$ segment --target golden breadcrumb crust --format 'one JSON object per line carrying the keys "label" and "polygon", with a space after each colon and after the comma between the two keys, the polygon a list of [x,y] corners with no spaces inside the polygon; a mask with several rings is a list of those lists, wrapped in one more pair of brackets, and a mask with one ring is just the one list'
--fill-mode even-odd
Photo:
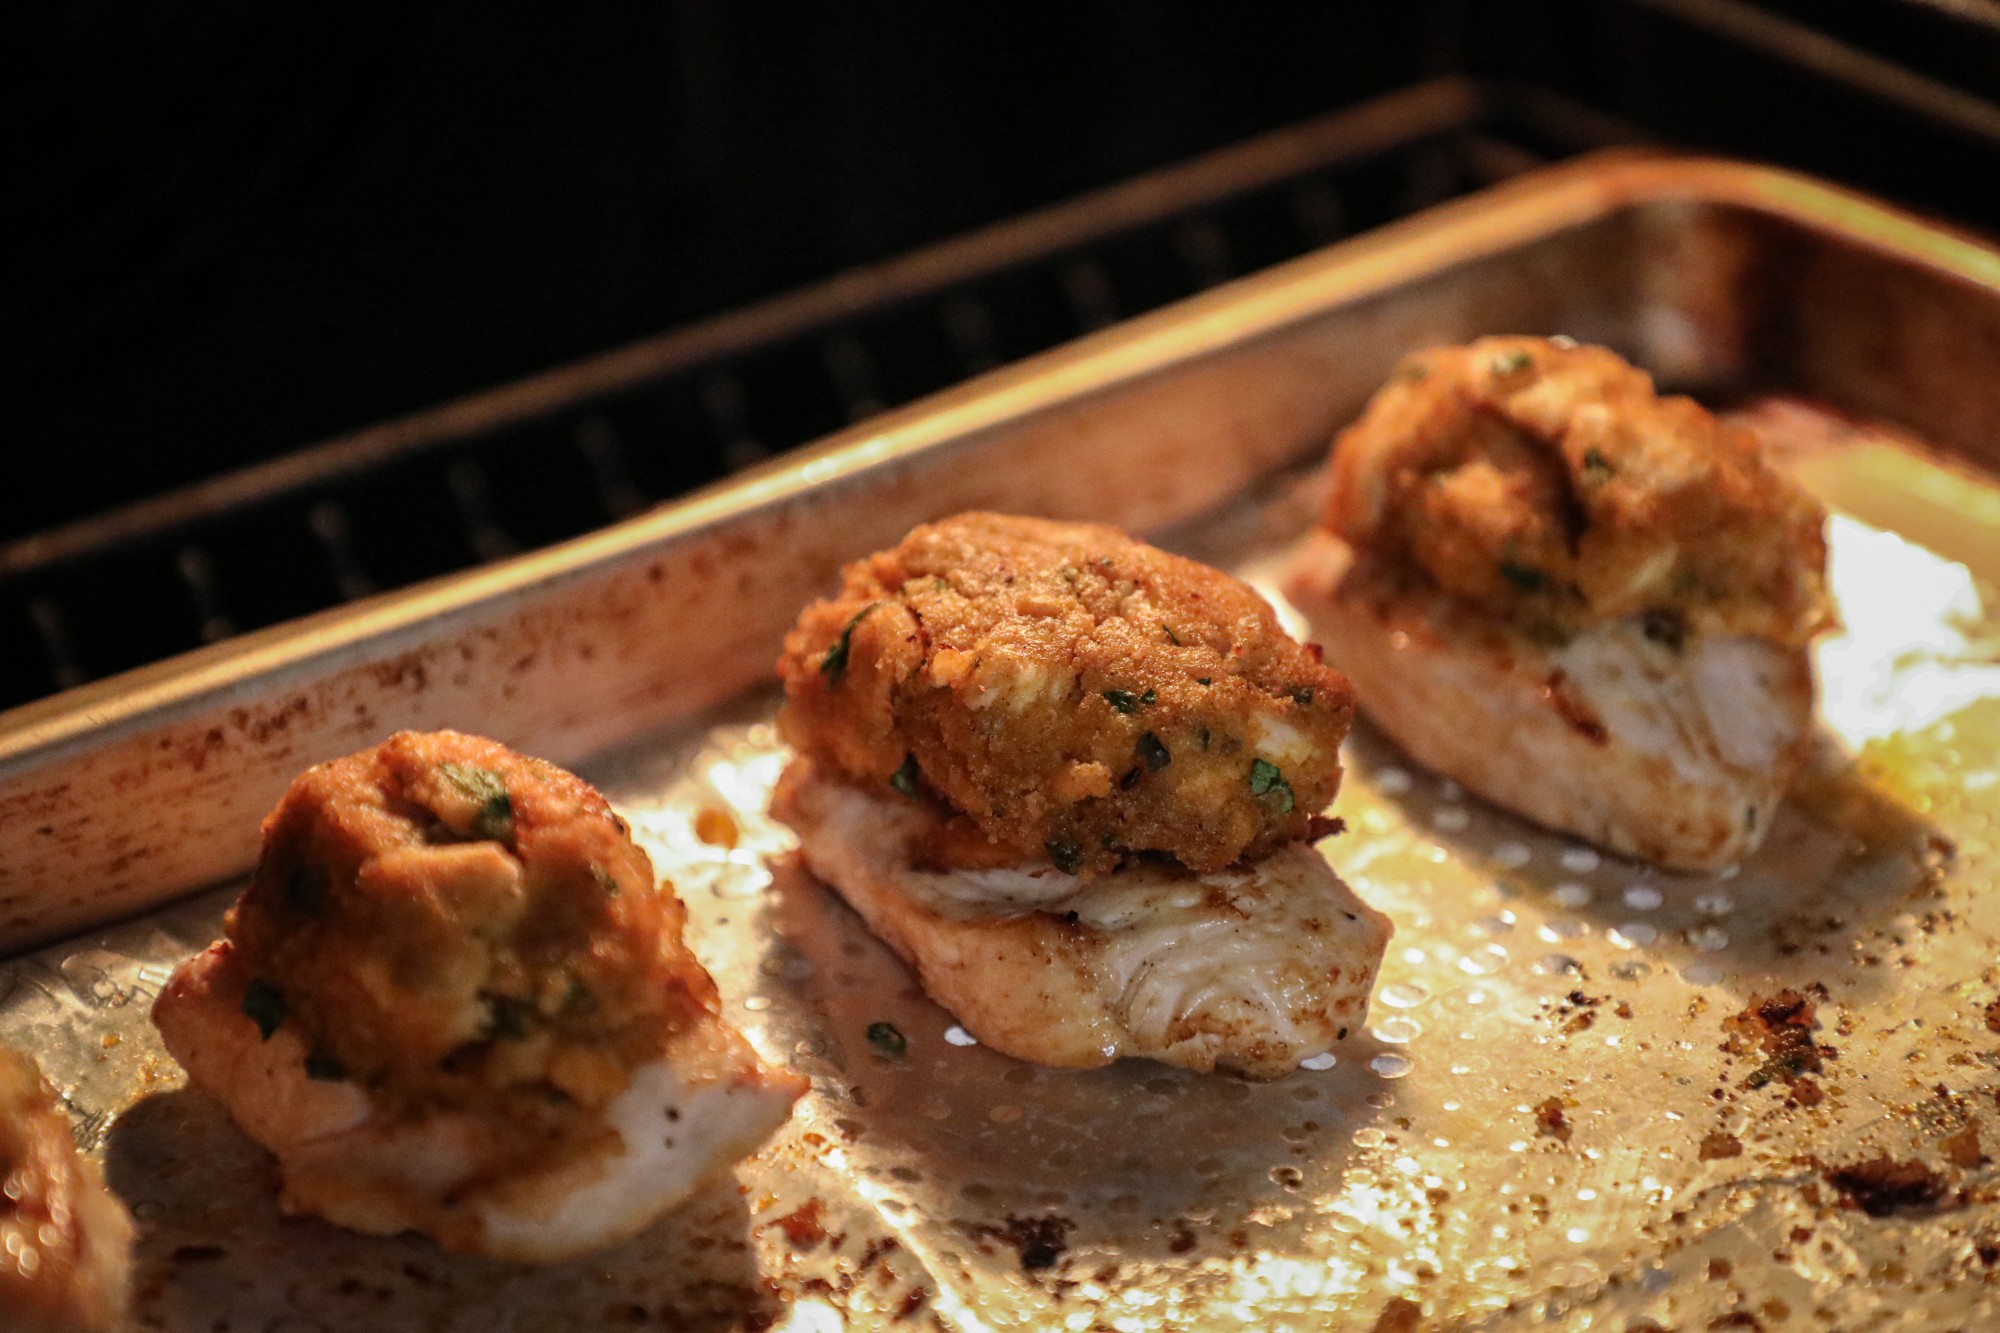
{"label": "golden breadcrumb crust", "polygon": [[848,778],[942,801],[961,820],[931,847],[934,862],[964,866],[1045,857],[1085,877],[1114,869],[1129,853],[1166,853],[1197,870],[1212,870],[1303,837],[1339,786],[1338,748],[1352,719],[1347,681],[1286,634],[1256,591],[1213,568],[1152,548],[1108,527],[972,512],[913,530],[898,546],[848,566],[839,595],[808,607],[787,640],[779,668],[787,692],[779,727],[790,744]]}
{"label": "golden breadcrumb crust", "polygon": [[297,779],[265,822],[263,853],[251,883],[228,917],[225,931],[254,977],[243,1010],[265,1026],[297,1025],[315,1077],[350,1079],[385,1107],[493,1108],[554,1133],[570,1117],[582,1124],[625,1089],[631,1068],[657,1056],[666,1034],[717,1008],[713,983],[681,940],[685,910],[669,890],[656,886],[650,862],[598,792],[572,774],[483,738],[445,731],[397,734],[375,748],[314,767]]}
{"label": "golden breadcrumb crust", "polygon": [[1328,526],[1368,560],[1408,571],[1543,636],[1560,637],[1608,620],[1641,614],[1667,640],[1691,633],[1754,635],[1796,647],[1830,624],[1821,506],[1765,463],[1751,431],[1719,421],[1687,397],[1657,395],[1650,377],[1606,349],[1533,338],[1504,337],[1413,353],[1335,444]]}

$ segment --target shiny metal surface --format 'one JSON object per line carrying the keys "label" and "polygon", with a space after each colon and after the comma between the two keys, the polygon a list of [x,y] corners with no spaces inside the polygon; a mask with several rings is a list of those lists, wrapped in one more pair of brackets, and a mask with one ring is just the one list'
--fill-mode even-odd
{"label": "shiny metal surface", "polygon": [[[0,964],[0,1037],[38,1053],[141,1223],[140,1311],[167,1328],[901,1327],[1134,1329],[1155,1327],[1973,1329],[2000,1320],[2000,1102],[1999,969],[2000,677],[1993,603],[2000,489],[1957,460],[1997,393],[1974,381],[1873,408],[1946,453],[1791,396],[1752,395],[1798,473],[1836,505],[1834,585],[1848,629],[1820,649],[1827,747],[1757,858],[1727,879],[1665,877],[1528,828],[1403,762],[1364,726],[1353,739],[1330,859],[1397,927],[1368,1029],[1332,1063],[1262,1087],[1132,1063],[1082,1074],[1034,1069],[971,1045],[834,898],[792,870],[762,802],[780,763],[758,654],[839,556],[967,500],[1118,519],[1263,582],[1314,512],[1318,435],[1410,341],[1509,325],[1609,338],[1668,374],[1716,387],[1795,387],[1864,411],[1924,345],[1930,320],[2000,306],[2000,260],[1813,186],[1738,168],[1623,163],[1531,190],[1192,305],[998,385],[1003,402],[956,402],[708,505],[770,540],[704,548],[714,582],[788,558],[806,568],[735,599],[789,598],[723,629],[715,680],[626,714],[577,667],[569,714],[607,713],[584,731],[526,728],[606,790],[692,907],[691,939],[754,1043],[811,1076],[815,1088],[775,1145],[642,1237],[592,1261],[537,1271],[452,1259],[419,1240],[373,1241],[275,1216],[268,1164],[158,1051],[144,1008],[173,962],[214,935],[226,889]],[[504,616],[589,589],[589,572],[672,539],[666,525],[427,594],[457,617]],[[264,660],[209,662],[242,709],[282,708],[301,670],[359,670],[402,605]],[[411,719],[479,726],[483,660],[468,656],[465,683],[423,694],[418,719],[377,702],[371,733],[309,726],[254,753],[279,783],[305,761]],[[1767,212],[1709,214],[1718,179],[1743,196],[1834,199],[1854,222],[1842,239],[1792,220],[1782,270],[1752,278]],[[104,730],[132,744],[203,703],[182,678],[158,679],[101,705]],[[87,717],[40,718],[62,745],[16,730],[9,779],[49,786],[97,738]],[[1130,473],[1133,493],[1074,483],[1078,463],[1130,465],[1163,441],[1180,483]],[[1823,296],[1814,338],[1742,302],[1769,291]],[[1775,1031],[1758,1024],[1756,999],[1789,990],[1814,1004],[1814,1027]],[[1863,308],[1899,320],[1908,353],[1834,337]],[[254,824],[257,784],[231,779],[241,750],[208,757]],[[1207,463],[1195,439],[1261,439],[1263,452]],[[491,728],[521,744],[525,706],[498,694]],[[733,848],[694,835],[702,809],[728,812]],[[908,1038],[900,1058],[870,1046],[864,1029],[886,1020]],[[1679,265],[1631,263],[1635,230]],[[1668,201],[1637,228],[1621,211],[1635,196]],[[427,622],[411,617],[394,647],[416,653]],[[1264,416],[1231,402],[1262,383]],[[427,629],[454,652],[459,619]]]}

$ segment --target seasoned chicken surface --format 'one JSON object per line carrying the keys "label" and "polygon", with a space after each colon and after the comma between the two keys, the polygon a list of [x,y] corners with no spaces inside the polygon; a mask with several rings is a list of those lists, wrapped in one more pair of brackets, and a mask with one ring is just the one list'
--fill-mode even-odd
{"label": "seasoned chicken surface", "polygon": [[818,776],[807,759],[788,770],[775,797],[774,811],[800,833],[805,860],[813,873],[836,885],[874,931],[916,969],[927,993],[984,1043],[1008,1055],[1058,1067],[1096,1067],[1123,1057],[1141,1057],[1202,1071],[1221,1069],[1259,1080],[1280,1077],[1361,1026],[1390,923],[1353,894],[1309,842],[1294,842],[1254,863],[1203,873],[1159,862],[1136,862],[1115,873],[1086,880],[1043,863],[968,871],[921,870],[915,857],[937,815],[919,803]]}
{"label": "seasoned chicken surface", "polygon": [[1340,781],[1337,751],[1352,714],[1346,681],[1282,632],[1269,605],[1237,580],[1102,527],[971,513],[917,529],[900,546],[848,567],[841,597],[810,607],[786,643],[781,730],[800,752],[774,799],[774,812],[798,830],[805,864],[832,884],[919,973],[929,993],[984,1042],[1023,1059],[1084,1067],[1134,1054],[1185,1066],[1275,1078],[1359,1026],[1388,925],[1354,898],[1307,842]]}
{"label": "seasoned chicken surface", "polygon": [[572,774],[474,736],[400,733],[378,747],[308,770],[265,822],[263,855],[250,885],[226,918],[226,938],[178,969],[153,1011],[167,1046],[197,1083],[222,1099],[245,1130],[279,1157],[286,1205],[370,1233],[423,1230],[450,1248],[539,1261],[582,1253],[630,1235],[765,1139],[785,1118],[803,1083],[764,1067],[741,1037],[720,1021],[713,982],[681,940],[685,911],[600,795]]}
{"label": "seasoned chicken surface", "polygon": [[30,1059],[0,1046],[0,1328],[12,1333],[92,1333],[124,1327],[130,1279],[132,1224],[122,1205],[109,1193],[96,1166],[80,1155],[54,1093]]}
{"label": "seasoned chicken surface", "polygon": [[788,698],[779,722],[787,741],[834,772],[869,785],[932,792],[963,818],[932,850],[945,863],[1009,864],[1038,855],[1085,877],[1111,871],[1134,853],[1164,853],[1197,870],[1214,870],[1305,836],[1309,818],[1329,804],[1339,783],[1338,746],[1352,719],[1348,683],[1282,631],[1270,606],[1249,587],[1214,569],[1142,544],[1111,528],[974,512],[918,528],[896,547],[849,566],[839,595],[810,606],[788,638],[779,667]]}
{"label": "seasoned chicken surface", "polygon": [[1689,399],[1655,397],[1650,379],[1606,350],[1527,338],[1500,338],[1415,354],[1334,444],[1327,529],[1302,547],[1285,591],[1323,637],[1372,719],[1416,758],[1497,803],[1620,852],[1683,871],[1721,870],[1754,850],[1808,753],[1813,691],[1806,644],[1830,622],[1820,507],[1763,461],[1754,435],[1716,421]]}

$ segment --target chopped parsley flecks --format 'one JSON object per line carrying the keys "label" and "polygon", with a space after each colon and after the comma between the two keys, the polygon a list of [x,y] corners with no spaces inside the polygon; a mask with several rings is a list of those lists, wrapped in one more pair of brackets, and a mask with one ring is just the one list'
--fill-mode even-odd
{"label": "chopped parsley flecks", "polygon": [[347,1078],[346,1068],[338,1058],[326,1052],[315,1050],[308,1055],[304,1062],[304,1071],[309,1079],[332,1082],[343,1081]]}
{"label": "chopped parsley flecks", "polygon": [[1150,705],[1156,701],[1157,695],[1155,689],[1149,688],[1139,695],[1126,690],[1114,689],[1103,692],[1103,698],[1121,715],[1131,715],[1140,707]]}
{"label": "chopped parsley flecks", "polygon": [[1502,577],[1515,587],[1528,592],[1538,592],[1544,590],[1548,584],[1547,576],[1541,571],[1533,567],[1503,560],[1498,564],[1498,571]]}
{"label": "chopped parsley flecks", "polygon": [[1614,469],[1603,453],[1597,448],[1593,446],[1586,448],[1583,457],[1583,466],[1586,473],[1598,479],[1606,478],[1614,474]]}
{"label": "chopped parsley flecks", "polygon": [[918,796],[920,771],[913,754],[906,754],[905,760],[891,776],[889,782],[897,791],[906,796],[913,797]]}
{"label": "chopped parsley flecks", "polygon": [[1074,841],[1058,838],[1051,838],[1045,844],[1045,849],[1051,861],[1057,868],[1065,873],[1074,873],[1080,865],[1082,858],[1081,850]]}
{"label": "chopped parsley flecks", "polygon": [[822,659],[819,668],[821,674],[827,678],[829,684],[838,685],[844,676],[848,663],[853,633],[863,618],[880,606],[881,602],[872,602],[859,610],[848,622],[835,642]]}
{"label": "chopped parsley flecks", "polygon": [[317,916],[325,908],[329,886],[326,871],[314,866],[302,865],[293,869],[286,879],[284,889],[284,902],[288,909],[303,916]]}
{"label": "chopped parsley flecks", "polygon": [[1672,609],[1655,609],[1644,612],[1641,619],[1642,632],[1648,640],[1677,652],[1683,647],[1687,633],[1686,622],[1680,613]]}
{"label": "chopped parsley flecks", "polygon": [[1259,800],[1279,814],[1291,814],[1295,804],[1294,794],[1277,766],[1261,758],[1253,760],[1248,779],[1251,791]]}
{"label": "chopped parsley flecks", "polygon": [[1181,646],[1183,642],[1170,625],[1162,621],[1160,627],[1170,642],[1177,646]]}
{"label": "chopped parsley flecks", "polygon": [[1167,767],[1171,762],[1171,754],[1167,746],[1152,732],[1146,732],[1139,737],[1135,745],[1136,753],[1149,770],[1157,772]]}
{"label": "chopped parsley flecks", "polygon": [[247,984],[240,1011],[255,1022],[263,1039],[268,1040],[283,1022],[286,1014],[285,1000],[281,991],[263,980],[253,979]]}
{"label": "chopped parsley flecks", "polygon": [[877,1051],[888,1058],[900,1059],[905,1056],[908,1046],[907,1038],[891,1023],[884,1021],[876,1021],[869,1024],[866,1030],[866,1038]]}
{"label": "chopped parsley flecks", "polygon": [[1211,741],[1211,730],[1205,727],[1199,730],[1197,734],[1197,743],[1200,749],[1206,752],[1209,748]]}
{"label": "chopped parsley flecks", "polygon": [[1212,686],[1213,682],[1212,678],[1205,677],[1196,678],[1196,683],[1205,687]]}
{"label": "chopped parsley flecks", "polygon": [[1533,361],[1531,354],[1525,350],[1517,348],[1497,356],[1491,363],[1492,372],[1497,375],[1510,375],[1528,367]]}
{"label": "chopped parsley flecks", "polygon": [[1755,806],[1746,806],[1745,811],[1745,824],[1746,832],[1754,833],[1757,827],[1758,811]]}
{"label": "chopped parsley flecks", "polygon": [[488,996],[489,1016],[483,1035],[488,1040],[518,1041],[527,1038],[533,1006],[528,1000],[510,996]]}
{"label": "chopped parsley flecks", "polygon": [[492,770],[445,761],[438,766],[438,773],[462,793],[480,803],[472,822],[473,832],[478,838],[506,843],[511,842],[514,830],[513,806],[503,779]]}
{"label": "chopped parsley flecks", "polygon": [[1415,383],[1427,379],[1430,373],[1430,367],[1422,361],[1406,361],[1395,371],[1395,377],[1400,380]]}
{"label": "chopped parsley flecks", "polygon": [[1300,686],[1295,688],[1289,693],[1292,700],[1302,706],[1310,706],[1314,700],[1316,692],[1313,686]]}

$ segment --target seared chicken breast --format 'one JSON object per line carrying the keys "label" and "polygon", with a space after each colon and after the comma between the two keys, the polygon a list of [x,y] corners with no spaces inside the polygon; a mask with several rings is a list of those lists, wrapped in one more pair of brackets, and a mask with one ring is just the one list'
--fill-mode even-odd
{"label": "seared chicken breast", "polygon": [[132,1224],[123,1206],[110,1194],[97,1167],[78,1152],[69,1123],[57,1104],[56,1096],[30,1059],[0,1047],[0,1328],[13,1333],[97,1333],[125,1326],[131,1263]]}
{"label": "seared chicken breast", "polygon": [[1809,750],[1813,692],[1807,645],[1831,620],[1820,507],[1766,464],[1751,433],[1717,421],[1689,399],[1657,396],[1648,377],[1606,350],[1528,338],[1497,338],[1415,354],[1334,444],[1327,526],[1303,546],[1285,590],[1322,636],[1372,719],[1420,762],[1539,822],[1676,871],[1717,871],[1754,851]]}
{"label": "seared chicken breast", "polygon": [[848,567],[840,595],[807,609],[786,643],[781,731],[800,753],[774,798],[774,812],[797,829],[806,866],[828,881],[915,967],[929,992],[982,1041],[1017,1057],[1065,1067],[1104,1064],[1125,1054],[1273,1078],[1358,1027],[1389,928],[1334,876],[1308,842],[1339,783],[1338,748],[1353,711],[1346,681],[1282,631],[1270,606],[1243,583],[1104,527],[972,513],[914,530],[899,546]]}
{"label": "seared chicken breast", "polygon": [[374,1234],[420,1229],[448,1248],[538,1262],[589,1252],[632,1234],[758,1145],[786,1119],[803,1081],[764,1066],[741,1036],[721,1021],[714,984],[682,941],[685,911],[600,795],[572,774],[471,735],[400,733],[376,748],[313,768],[296,781],[265,824],[263,855],[250,885],[227,917],[224,939],[177,970],[153,1010],[169,1052],[280,1162],[284,1207]]}

